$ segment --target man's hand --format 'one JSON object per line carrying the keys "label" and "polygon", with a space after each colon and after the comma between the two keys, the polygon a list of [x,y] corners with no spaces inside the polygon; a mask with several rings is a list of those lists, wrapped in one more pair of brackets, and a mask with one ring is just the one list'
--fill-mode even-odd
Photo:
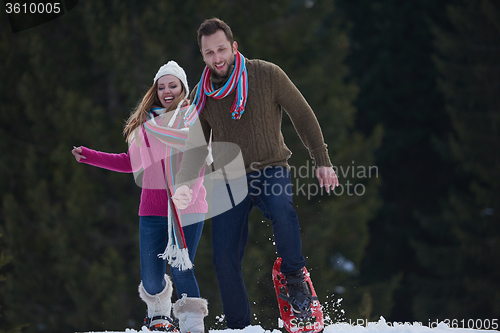
{"label": "man's hand", "polygon": [[320,187],[325,186],[325,188],[327,192],[328,193],[336,187],[340,185],[339,184],[338,178],[333,168],[334,167],[320,167],[316,169],[316,177],[317,177],[319,181]]}
{"label": "man's hand", "polygon": [[174,203],[178,209],[183,209],[187,208],[188,205],[192,198],[192,191],[187,185],[183,185],[178,188],[177,189],[172,197]]}

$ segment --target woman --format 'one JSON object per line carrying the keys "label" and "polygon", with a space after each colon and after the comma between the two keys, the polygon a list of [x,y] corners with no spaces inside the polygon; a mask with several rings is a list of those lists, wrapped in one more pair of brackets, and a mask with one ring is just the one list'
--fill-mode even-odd
{"label": "woman", "polygon": [[[75,147],[72,152],[78,162],[92,165],[114,171],[133,173],[142,189],[139,211],[140,221],[140,244],[141,282],[139,286],[139,295],[146,304],[148,309],[145,324],[150,330],[161,331],[177,330],[173,327],[170,317],[172,308],[171,298],[173,289],[170,279],[165,273],[166,263],[159,254],[165,250],[163,258],[167,257],[167,240],[172,241],[172,237],[168,215],[176,216],[168,192],[173,193],[172,179],[168,176],[179,161],[187,126],[184,121],[187,111],[189,90],[185,72],[176,62],[170,61],[159,69],[155,76],[153,86],[149,89],[127,121],[123,133],[130,145],[127,153],[111,154],[93,150],[85,147]],[[174,306],[174,314],[179,320],[181,333],[204,331],[203,319],[208,313],[206,300],[201,298],[198,286],[193,269],[186,269],[170,264],[179,299]],[[202,183],[202,172],[192,187],[192,199],[189,206],[181,211],[181,222],[190,263],[194,260],[196,250],[202,231],[204,218],[207,211],[206,191]],[[170,142],[169,137],[174,137],[178,141]]]}

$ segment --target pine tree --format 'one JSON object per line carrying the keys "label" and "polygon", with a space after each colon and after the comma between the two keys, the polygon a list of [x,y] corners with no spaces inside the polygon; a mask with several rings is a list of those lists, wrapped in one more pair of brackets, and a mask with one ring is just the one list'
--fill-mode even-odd
{"label": "pine tree", "polygon": [[453,131],[443,152],[456,162],[456,168],[452,170],[458,182],[451,188],[448,199],[442,203],[441,214],[421,216],[421,222],[428,234],[429,241],[415,243],[419,261],[424,270],[415,277],[414,288],[419,291],[412,308],[417,318],[463,318],[470,328],[485,328],[470,323],[468,319],[490,319],[500,317],[500,292],[498,288],[500,273],[497,263],[500,259],[500,229],[499,225],[500,179],[498,174],[500,141],[498,130],[500,124],[499,111],[500,99],[498,95],[500,76],[498,69],[498,59],[500,55],[500,7],[497,1],[464,1],[447,8],[447,15],[452,25],[451,29],[436,26],[436,54],[434,58],[439,71],[439,84],[446,101],[446,109],[453,123]]}
{"label": "pine tree", "polygon": [[370,220],[370,241],[363,262],[360,275],[362,285],[371,286],[378,291],[372,296],[375,319],[382,315],[389,321],[414,321],[410,303],[414,294],[410,287],[410,277],[417,269],[417,262],[410,241],[424,237],[417,215],[424,213],[435,213],[440,209],[436,203],[439,198],[444,198],[451,179],[448,173],[451,163],[441,156],[438,142],[444,139],[451,125],[443,106],[442,96],[438,93],[436,85],[436,69],[431,60],[433,36],[428,21],[444,22],[444,1],[419,1],[369,0],[349,1],[337,0],[338,14],[348,26],[351,51],[346,61],[350,68],[349,78],[359,84],[359,94],[353,105],[359,109],[355,125],[364,133],[370,133],[377,125],[383,128],[382,144],[375,154],[375,164],[379,170],[381,179],[380,198],[382,205],[376,216]]}
{"label": "pine tree", "polygon": [[[12,277],[8,282],[5,297],[8,307],[4,315],[12,322],[29,322],[28,331],[48,330],[52,331],[75,330],[79,327],[91,327],[92,315],[87,315],[90,307],[97,313],[105,313],[98,305],[108,294],[92,292],[90,286],[97,281],[91,268],[107,256],[106,250],[114,245],[104,233],[90,227],[106,221],[104,181],[101,185],[97,185],[77,170],[70,154],[71,146],[81,139],[80,134],[92,136],[105,140],[106,132],[92,130],[87,124],[92,122],[105,123],[102,110],[85,96],[82,88],[85,84],[78,75],[78,71],[66,71],[60,64],[65,57],[72,59],[71,66],[85,65],[85,57],[78,55],[68,42],[69,38],[76,38],[74,29],[54,29],[54,25],[47,25],[11,37],[19,47],[15,55],[26,59],[22,66],[8,66],[8,77],[13,78],[11,86],[5,91],[13,102],[4,104],[2,119],[2,134],[6,139],[9,171],[2,187],[2,222],[8,250],[17,260],[12,265]],[[118,272],[110,266],[102,268],[117,272],[109,292],[116,294],[120,284]],[[94,299],[88,298],[89,294],[95,294]],[[73,76],[65,80],[66,75]]]}
{"label": "pine tree", "polygon": [[[7,276],[3,273],[5,269],[5,265],[6,267],[12,261],[12,257],[6,256],[2,249],[0,253],[0,283],[5,283],[3,282],[7,281]],[[16,326],[6,330],[4,329],[0,329],[0,333],[19,333],[27,326],[29,326],[27,324],[21,325],[17,324]],[[5,328],[6,327],[13,326],[2,318],[3,316],[1,315],[2,309],[2,302],[0,302],[0,320],[1,326]],[[0,234],[0,241],[3,236],[4,235]]]}
{"label": "pine tree", "polygon": [[[140,326],[145,308],[137,296],[137,285],[140,279],[138,258],[137,213],[140,190],[134,183],[131,175],[123,175],[76,163],[70,151],[74,144],[109,152],[124,152],[127,148],[121,133],[124,120],[149,86],[158,67],[169,60],[175,60],[186,70],[191,88],[197,83],[204,65],[196,41],[196,29],[204,19],[218,15],[230,24],[243,54],[250,58],[260,58],[280,65],[300,89],[315,111],[322,126],[333,162],[338,167],[373,166],[373,152],[379,144],[380,133],[377,129],[364,136],[355,130],[353,101],[358,90],[355,85],[344,81],[348,71],[343,62],[349,48],[344,31],[339,26],[332,3],[316,3],[281,0],[273,3],[266,1],[205,1],[201,3],[195,1],[146,3],[138,1],[84,2],[77,5],[71,12],[49,23],[15,34],[10,33],[7,20],[2,21],[0,45],[1,75],[5,80],[0,81],[0,147],[5,157],[0,165],[1,228],[5,236],[6,253],[15,258],[10,267],[10,278],[3,289],[6,320],[13,323],[29,322],[28,332],[43,331],[121,330]],[[343,286],[354,296],[346,298],[346,305],[353,318],[362,301],[363,292],[352,293],[357,282],[353,275],[334,270],[337,251],[359,266],[368,237],[367,222],[379,205],[377,197],[378,178],[353,177],[349,172],[344,176],[340,175],[342,185],[348,180],[362,183],[367,192],[360,196],[336,195],[296,195],[296,204],[303,230],[304,251],[318,292],[323,298],[332,294],[331,286]],[[257,212],[252,216],[250,237],[244,270],[257,319],[274,327],[278,311],[271,281],[271,269],[275,256],[270,227]],[[209,327],[216,324],[216,316],[222,312],[211,261],[210,221],[206,225],[195,262],[202,295],[210,300]],[[299,169],[310,158],[286,116],[283,127],[287,144],[295,154],[290,163]],[[303,181],[316,185],[317,181],[310,170]]]}

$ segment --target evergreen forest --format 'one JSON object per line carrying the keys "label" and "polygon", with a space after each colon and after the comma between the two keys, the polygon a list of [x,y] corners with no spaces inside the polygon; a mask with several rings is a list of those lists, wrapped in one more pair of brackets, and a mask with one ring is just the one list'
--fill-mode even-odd
{"label": "evergreen forest", "polygon": [[[153,82],[158,67],[173,59],[185,69],[191,90],[199,81],[204,65],[195,36],[199,25],[207,18],[218,17],[230,24],[240,52],[249,59],[262,59],[279,65],[303,94],[319,120],[341,186],[331,193],[319,189],[313,163],[285,112],[281,131],[293,155],[290,159],[295,206],[300,218],[303,253],[316,291],[330,322],[363,320],[376,321],[382,316],[388,321],[428,323],[437,320],[500,319],[500,2],[495,0],[211,0],[120,1],[98,1],[66,1],[66,12],[53,20],[17,31],[4,3],[0,15],[0,291],[0,333],[69,332],[140,329],[146,310],[136,291],[140,282],[138,208],[141,191],[131,176],[77,163],[70,151],[76,145],[112,153],[128,151],[122,131],[126,119]],[[243,269],[255,324],[275,329],[279,312],[270,275],[276,255],[270,222],[256,209],[252,212]],[[194,265],[202,296],[209,301],[208,327],[223,329],[222,308],[212,262],[211,220],[206,221]]]}

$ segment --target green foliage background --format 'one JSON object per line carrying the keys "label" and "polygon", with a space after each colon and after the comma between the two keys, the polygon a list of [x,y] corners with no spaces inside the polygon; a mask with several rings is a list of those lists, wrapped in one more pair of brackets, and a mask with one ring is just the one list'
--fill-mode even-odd
{"label": "green foliage background", "polygon": [[[0,276],[0,332],[48,332],[139,329],[146,309],[136,293],[140,277],[138,254],[138,210],[140,191],[130,176],[75,163],[70,151],[74,144],[109,152],[123,152],[128,148],[121,134],[124,120],[151,84],[158,67],[173,58],[186,70],[191,89],[197,83],[204,65],[196,41],[196,29],[204,19],[217,16],[228,22],[245,57],[269,60],[281,66],[305,96],[318,117],[342,186],[332,194],[306,195],[318,190],[310,159],[286,115],[283,120],[284,139],[294,153],[290,161],[296,176],[293,180],[297,194],[294,199],[301,222],[304,252],[318,294],[331,321],[384,318],[397,321],[427,321],[436,318],[499,318],[498,263],[500,253],[498,218],[500,197],[498,177],[499,74],[497,60],[500,41],[500,11],[497,1],[296,0],[158,1],[81,1],[73,10],[53,21],[13,34],[4,10],[0,15],[0,200]],[[275,328],[278,311],[270,278],[275,252],[270,224],[257,210],[251,214],[250,238],[243,267],[256,324]],[[194,265],[203,296],[209,300],[210,314],[206,321],[209,327],[222,328],[220,299],[211,260],[211,222],[207,220]]]}

